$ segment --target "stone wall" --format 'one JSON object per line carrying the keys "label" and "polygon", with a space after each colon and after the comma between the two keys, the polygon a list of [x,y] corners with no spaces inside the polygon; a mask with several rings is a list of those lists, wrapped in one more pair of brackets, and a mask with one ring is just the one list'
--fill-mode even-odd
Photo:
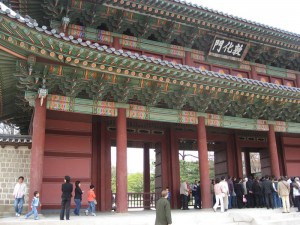
{"label": "stone wall", "polygon": [[[31,150],[26,146],[20,146],[16,147],[11,145],[4,146],[0,146],[0,172],[1,170],[0,177],[0,212],[8,212],[13,211],[14,198],[13,195],[13,190],[19,176],[23,176],[25,178],[24,181],[27,186],[27,192],[28,192],[29,186],[30,163],[31,157]],[[25,203],[24,207],[23,212],[25,212],[28,201],[28,194],[27,194],[25,198]]]}

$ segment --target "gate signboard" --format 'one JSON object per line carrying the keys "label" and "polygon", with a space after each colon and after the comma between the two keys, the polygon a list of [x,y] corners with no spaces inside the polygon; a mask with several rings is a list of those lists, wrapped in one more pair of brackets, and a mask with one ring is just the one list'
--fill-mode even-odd
{"label": "gate signboard", "polygon": [[244,42],[217,36],[216,36],[210,49],[209,55],[237,61],[243,61],[244,58],[247,53],[249,48],[249,44]]}

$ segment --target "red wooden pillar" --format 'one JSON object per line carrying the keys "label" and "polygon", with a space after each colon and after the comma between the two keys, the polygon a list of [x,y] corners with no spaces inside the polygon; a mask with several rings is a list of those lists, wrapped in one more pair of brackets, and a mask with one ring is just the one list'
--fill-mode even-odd
{"label": "red wooden pillar", "polygon": [[[106,119],[104,120],[103,118],[101,129],[104,129],[105,131],[105,147],[104,145],[105,151],[105,155],[106,161],[105,168],[106,166],[105,173],[105,184],[106,188],[105,203],[106,201],[105,211],[111,211],[112,207],[112,193],[111,172],[111,138],[106,131]],[[103,123],[105,122],[105,124]]]}
{"label": "red wooden pillar", "polygon": [[198,134],[198,147],[199,163],[201,182],[201,186],[202,206],[204,208],[211,208],[212,204],[211,200],[209,172],[208,154],[207,145],[206,129],[205,124],[205,118],[203,117],[198,117],[198,124],[197,128]]}
{"label": "red wooden pillar", "polygon": [[122,48],[119,41],[119,37],[113,37],[113,47],[117,50],[121,49]]}
{"label": "red wooden pillar", "polygon": [[193,64],[191,56],[191,52],[187,51],[185,51],[185,64],[191,66],[193,66]]}
{"label": "red wooden pillar", "polygon": [[169,162],[171,165],[170,164],[171,180],[171,185],[169,185],[169,186],[171,193],[171,204],[172,208],[177,209],[181,207],[180,192],[180,170],[179,155],[179,151],[178,140],[177,138],[173,127],[170,128],[169,137],[168,135],[170,146],[169,144],[170,152],[170,158]]}
{"label": "red wooden pillar", "polygon": [[46,116],[46,99],[44,99],[42,107],[39,97],[35,101],[35,106],[33,123],[32,142],[31,157],[30,178],[29,201],[33,198],[33,194],[35,190],[40,192],[42,191],[43,169],[44,156],[45,138]]}
{"label": "red wooden pillar", "polygon": [[240,144],[236,135],[235,134],[236,150],[236,155],[237,171],[237,176],[238,178],[242,178],[243,176],[242,158],[242,154]]}
{"label": "red wooden pillar", "polygon": [[269,146],[269,150],[271,165],[271,172],[275,177],[279,177],[280,175],[279,163],[278,156],[277,148],[276,139],[274,128],[274,125],[270,124],[269,127],[268,138]]}
{"label": "red wooden pillar", "polygon": [[116,139],[117,145],[117,152],[116,175],[116,204],[117,208],[116,212],[123,213],[128,211],[127,195],[127,139],[126,116],[126,109],[124,108],[119,108],[118,110],[117,125],[117,141]]}
{"label": "red wooden pillar", "polygon": [[227,143],[227,149],[226,153],[228,154],[226,154],[227,160],[227,172],[229,176],[232,176],[236,175],[234,173],[234,158],[235,158],[233,153],[233,149],[234,145],[233,144],[233,139],[231,135],[227,140],[226,145]]}
{"label": "red wooden pillar", "polygon": [[296,80],[297,84],[296,84],[299,89],[300,87],[300,75],[297,74],[296,76]]}
{"label": "red wooden pillar", "polygon": [[150,147],[149,143],[145,143],[144,146],[144,166],[143,164],[144,170],[143,178],[144,184],[144,209],[150,209],[150,157],[149,153]]}
{"label": "red wooden pillar", "polygon": [[254,65],[251,65],[251,79],[257,80],[258,79],[257,76],[256,70]]}

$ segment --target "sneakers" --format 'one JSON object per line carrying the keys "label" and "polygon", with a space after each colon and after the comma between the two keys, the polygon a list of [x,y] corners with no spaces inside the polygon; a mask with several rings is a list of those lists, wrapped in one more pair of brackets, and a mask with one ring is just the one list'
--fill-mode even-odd
{"label": "sneakers", "polygon": [[216,212],[216,208],[213,207],[214,212]]}
{"label": "sneakers", "polygon": [[88,210],[85,210],[85,214],[87,217],[89,213]]}
{"label": "sneakers", "polygon": [[96,216],[96,214],[94,213],[92,213],[92,216]]}
{"label": "sneakers", "polygon": [[18,213],[15,214],[17,215],[15,216],[20,217],[20,214]]}

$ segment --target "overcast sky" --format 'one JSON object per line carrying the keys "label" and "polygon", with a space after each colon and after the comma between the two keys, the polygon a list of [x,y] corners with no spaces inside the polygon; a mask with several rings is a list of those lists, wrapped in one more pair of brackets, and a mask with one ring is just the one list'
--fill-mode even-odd
{"label": "overcast sky", "polygon": [[278,28],[288,31],[300,34],[300,0],[185,0],[190,2],[213,9],[236,16],[253,21]]}

